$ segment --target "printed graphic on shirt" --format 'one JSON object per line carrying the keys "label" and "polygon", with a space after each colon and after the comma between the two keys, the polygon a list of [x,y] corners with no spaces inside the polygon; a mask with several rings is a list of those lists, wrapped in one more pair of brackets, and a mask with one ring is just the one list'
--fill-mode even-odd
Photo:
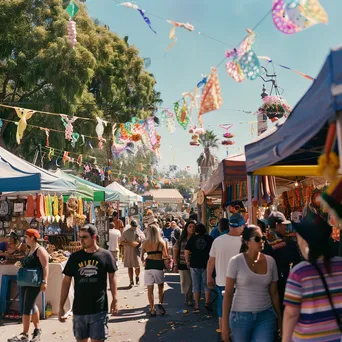
{"label": "printed graphic on shirt", "polygon": [[97,276],[96,278],[88,279],[90,278],[97,275],[98,273],[98,268],[97,266],[99,262],[95,260],[86,260],[79,263],[78,264],[78,270],[81,277],[80,281],[78,282],[83,283],[91,283],[89,282],[96,283],[98,280]]}
{"label": "printed graphic on shirt", "polygon": [[197,239],[196,242],[196,248],[199,250],[204,250],[206,248],[207,244],[206,240],[204,239]]}

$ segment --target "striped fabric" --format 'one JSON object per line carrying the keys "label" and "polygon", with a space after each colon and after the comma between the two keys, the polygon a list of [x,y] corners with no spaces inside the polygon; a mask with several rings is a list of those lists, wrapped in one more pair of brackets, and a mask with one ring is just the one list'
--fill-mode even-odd
{"label": "striped fabric", "polygon": [[[308,261],[303,261],[294,267],[288,277],[285,294],[284,304],[289,306],[300,307],[300,316],[294,331],[293,338],[293,342],[306,341],[323,341],[338,342],[342,341],[341,334],[338,328],[335,317],[332,310],[321,279],[316,269]],[[318,264],[326,278],[329,289],[332,296],[334,305],[342,320],[342,258],[338,257],[331,258],[332,274],[328,275],[321,260]]]}

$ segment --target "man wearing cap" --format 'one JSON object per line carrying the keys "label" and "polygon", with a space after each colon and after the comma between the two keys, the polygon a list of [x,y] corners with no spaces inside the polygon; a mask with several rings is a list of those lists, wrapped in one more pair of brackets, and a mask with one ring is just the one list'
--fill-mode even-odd
{"label": "man wearing cap", "polygon": [[139,285],[140,266],[139,261],[138,249],[142,241],[140,235],[138,231],[138,225],[136,221],[132,220],[130,224],[130,228],[124,231],[121,238],[121,243],[124,247],[124,267],[128,268],[128,273],[130,281],[129,287],[134,287],[133,274],[133,269],[135,269],[135,276],[136,284]]}
{"label": "man wearing cap", "polygon": [[215,239],[210,250],[210,257],[207,266],[207,282],[209,288],[214,288],[215,284],[213,277],[214,268],[216,272],[216,287],[218,294],[217,310],[219,319],[219,329],[222,330],[222,313],[223,297],[222,293],[225,289],[226,275],[228,264],[231,258],[238,254],[239,254],[241,246],[241,237],[245,224],[245,219],[240,213],[234,213],[229,220],[229,229],[223,234]]}
{"label": "man wearing cap", "polygon": [[72,278],[74,278],[73,326],[74,334],[78,341],[88,341],[88,337],[93,341],[104,341],[108,336],[108,328],[107,324],[108,320],[107,275],[113,300],[110,307],[110,313],[114,315],[118,313],[116,274],[117,268],[112,255],[109,251],[99,247],[96,242],[97,235],[98,235],[97,229],[93,224],[88,224],[80,229],[79,236],[83,249],[71,255],[63,271],[64,275],[61,292],[59,314],[59,320],[64,323],[66,319],[65,315],[64,306],[67,299]]}
{"label": "man wearing cap", "polygon": [[287,226],[292,223],[285,218],[284,214],[278,211],[272,211],[268,218],[268,224],[270,228],[270,232],[267,237],[268,247],[264,249],[264,254],[270,255],[275,259],[277,266],[279,279],[278,282],[278,291],[281,305],[284,310],[283,303],[284,295],[287,279],[291,268],[302,260],[297,244],[294,240],[285,237]]}

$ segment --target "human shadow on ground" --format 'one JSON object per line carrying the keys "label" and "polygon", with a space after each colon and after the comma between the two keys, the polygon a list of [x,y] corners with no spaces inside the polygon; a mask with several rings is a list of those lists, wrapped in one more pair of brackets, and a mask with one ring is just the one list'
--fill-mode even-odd
{"label": "human shadow on ground", "polygon": [[[204,307],[204,301],[201,301],[200,314],[192,314],[192,308],[184,305],[184,297],[180,291],[180,283],[179,274],[165,274],[165,282],[168,286],[165,292],[164,302],[164,306],[167,312],[166,316],[149,317],[146,323],[145,332],[143,336],[139,340],[139,342],[162,341],[184,342],[189,341],[193,341],[216,340],[217,336],[216,330],[217,328],[217,321],[216,312],[208,312]],[[154,290],[157,291],[156,285]]]}

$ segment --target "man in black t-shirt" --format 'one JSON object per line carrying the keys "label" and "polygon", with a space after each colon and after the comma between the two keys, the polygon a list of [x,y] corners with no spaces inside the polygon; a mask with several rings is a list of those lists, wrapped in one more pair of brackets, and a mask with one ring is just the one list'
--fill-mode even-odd
{"label": "man in black t-shirt", "polygon": [[185,257],[188,268],[190,268],[191,276],[192,280],[194,297],[195,301],[194,313],[199,313],[199,305],[202,286],[204,288],[205,294],[205,305],[206,309],[212,311],[210,303],[210,298],[211,292],[207,285],[207,263],[209,259],[209,255],[211,247],[213,242],[213,238],[207,234],[206,227],[202,224],[198,223],[195,227],[195,235],[189,239],[185,248]]}
{"label": "man in black t-shirt", "polygon": [[111,253],[108,251],[99,247],[96,242],[97,233],[97,229],[93,224],[88,224],[80,229],[80,237],[83,250],[73,253],[70,257],[63,272],[65,276],[63,280],[61,292],[59,315],[59,320],[65,323],[65,318],[64,305],[68,295],[72,278],[74,278],[73,326],[74,333],[77,341],[88,341],[88,337],[93,341],[104,341],[108,336],[108,329],[107,324],[108,320],[107,273],[109,280],[110,288],[113,298],[110,309],[110,313],[114,315],[118,313],[117,294],[117,286],[115,273],[117,269],[115,262]]}

